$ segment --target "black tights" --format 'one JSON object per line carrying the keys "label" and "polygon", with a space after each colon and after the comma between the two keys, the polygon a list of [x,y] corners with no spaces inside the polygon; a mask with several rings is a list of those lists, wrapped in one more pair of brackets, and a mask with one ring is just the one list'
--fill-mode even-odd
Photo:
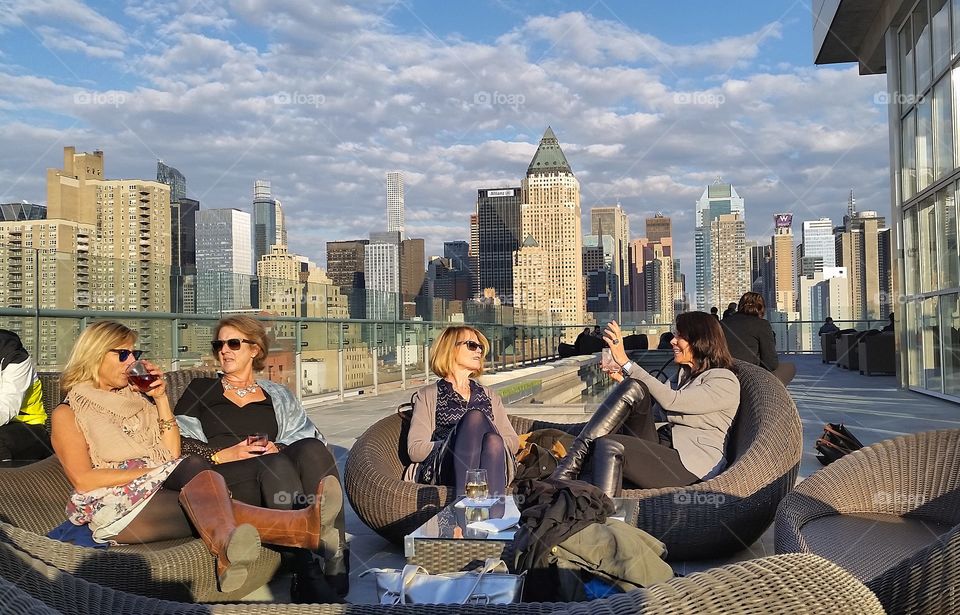
{"label": "black tights", "polygon": [[[287,510],[305,507],[312,502],[322,479],[329,475],[339,478],[335,457],[321,440],[313,438],[305,438],[285,447],[278,453],[216,465],[212,468],[223,476],[233,499],[255,506]],[[334,525],[340,534],[341,544],[345,544],[345,514],[342,506]]]}
{"label": "black tights", "polygon": [[123,544],[137,544],[189,537],[193,535],[191,526],[179,502],[179,491],[200,472],[214,467],[205,459],[192,455],[184,458],[164,482],[161,488],[135,517],[113,540]]}
{"label": "black tights", "polygon": [[467,411],[457,424],[455,438],[452,444],[452,449],[456,494],[465,494],[466,471],[470,469],[486,469],[488,477],[488,489],[490,494],[501,495],[506,492],[506,458],[504,442],[492,421],[480,410],[475,408]]}

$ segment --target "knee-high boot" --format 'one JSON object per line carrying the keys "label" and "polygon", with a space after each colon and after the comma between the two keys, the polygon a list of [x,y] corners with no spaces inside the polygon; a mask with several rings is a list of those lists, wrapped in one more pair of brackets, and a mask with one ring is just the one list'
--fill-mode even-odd
{"label": "knee-high boot", "polygon": [[584,463],[591,451],[591,444],[598,438],[616,432],[626,420],[635,404],[642,400],[646,394],[646,389],[639,381],[628,377],[618,384],[606,398],[577,436],[551,476],[554,479],[577,479]]}
{"label": "knee-high boot", "polygon": [[222,476],[210,470],[200,472],[181,489],[178,500],[206,546],[216,559],[218,585],[223,593],[239,590],[247,579],[248,567],[259,557],[261,545],[259,535],[254,526],[237,522],[231,505],[230,495]]}
{"label": "knee-high boot", "polygon": [[625,450],[622,444],[609,438],[602,437],[595,441],[593,454],[590,456],[589,469],[584,470],[584,480],[597,487],[612,499],[620,496],[622,488],[623,458]]}
{"label": "knee-high boot", "polygon": [[349,580],[340,578],[337,569],[345,564],[337,556],[342,558],[345,546],[340,544],[340,534],[334,523],[343,506],[342,488],[336,476],[326,476],[321,481],[308,508],[296,510],[280,510],[258,507],[235,501],[233,505],[238,522],[249,523],[259,530],[263,543],[294,548],[294,576],[290,597],[297,603],[340,603],[349,589]]}

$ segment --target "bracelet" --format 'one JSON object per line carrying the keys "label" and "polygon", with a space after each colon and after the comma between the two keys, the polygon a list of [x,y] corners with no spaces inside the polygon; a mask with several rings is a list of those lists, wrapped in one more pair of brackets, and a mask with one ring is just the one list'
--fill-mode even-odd
{"label": "bracelet", "polygon": [[158,419],[158,423],[159,431],[161,435],[167,431],[175,428],[178,426],[177,423],[176,418],[171,418],[166,420]]}

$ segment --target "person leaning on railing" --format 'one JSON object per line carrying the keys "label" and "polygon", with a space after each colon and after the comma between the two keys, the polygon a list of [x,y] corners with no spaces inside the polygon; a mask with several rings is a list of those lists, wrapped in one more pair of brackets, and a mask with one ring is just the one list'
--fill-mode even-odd
{"label": "person leaning on railing", "polygon": [[471,469],[487,469],[489,494],[502,495],[513,477],[515,468],[515,455],[519,446],[519,437],[508,418],[501,398],[496,392],[472,379],[482,374],[485,353],[489,348],[488,342],[481,332],[470,326],[453,326],[445,328],[431,347],[430,368],[440,379],[418,390],[413,397],[413,413],[407,440],[407,449],[412,464],[407,467],[403,479],[420,483],[454,486],[458,495],[466,492],[466,470]]}
{"label": "person leaning on railing", "polygon": [[49,436],[45,426],[47,415],[43,405],[41,384],[33,360],[29,355],[17,334],[8,330],[0,329],[0,461],[40,459],[48,457],[52,453]]}
{"label": "person leaning on railing", "polygon": [[[622,331],[616,321],[608,323],[604,338],[613,357],[627,376],[606,398],[577,436],[552,476],[558,479],[577,479],[589,459],[592,466],[591,481],[612,497],[620,493],[622,464],[622,481],[638,488],[656,488],[689,485],[717,475],[726,468],[725,441],[739,406],[740,383],[730,368],[733,364],[719,322],[713,315],[702,312],[686,312],[677,316],[675,333],[672,342],[674,361],[681,367],[676,388],[659,380],[628,359],[623,347]],[[658,429],[654,423],[656,410],[650,399],[656,401],[667,423]]]}
{"label": "person leaning on railing", "polygon": [[[222,476],[235,499],[253,506],[284,510],[313,505],[318,513],[306,535],[297,527],[278,525],[261,534],[264,542],[296,549],[296,569],[291,594],[296,602],[339,602],[349,591],[349,552],[346,547],[341,485],[335,459],[300,403],[285,386],[265,379],[256,379],[255,372],[263,371],[269,350],[269,337],[263,324],[249,316],[230,316],[219,321],[214,330],[212,349],[221,367],[222,375],[215,378],[194,378],[181,396],[175,409],[185,450],[210,459],[214,470]],[[334,519],[336,544],[329,544],[333,539],[320,540],[321,516]],[[266,434],[266,443],[247,443],[247,435]]]}

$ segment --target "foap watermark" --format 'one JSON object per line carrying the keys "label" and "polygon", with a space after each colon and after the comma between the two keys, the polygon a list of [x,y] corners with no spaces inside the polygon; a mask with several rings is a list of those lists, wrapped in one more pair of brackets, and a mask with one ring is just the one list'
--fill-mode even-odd
{"label": "foap watermark", "polygon": [[908,106],[916,104],[922,101],[923,96],[916,94],[907,94],[899,92],[890,93],[886,91],[879,91],[874,94],[873,100],[875,104],[885,105],[890,104],[894,104],[902,106]]}
{"label": "foap watermark", "polygon": [[725,503],[726,499],[725,494],[694,492],[676,492],[673,497],[674,503],[678,505],[694,505],[719,507]]}
{"label": "foap watermark", "polygon": [[674,104],[681,105],[711,106],[717,108],[725,103],[725,97],[723,94],[706,91],[696,91],[692,92],[678,92],[674,94]]}
{"label": "foap watermark", "polygon": [[74,94],[74,104],[82,105],[112,106],[116,108],[126,103],[126,96],[121,92],[103,92],[81,91]]}
{"label": "foap watermark", "polygon": [[318,108],[325,103],[325,96],[321,94],[309,94],[296,91],[292,92],[281,91],[274,95],[274,100],[275,104],[286,105],[306,105]]}
{"label": "foap watermark", "polygon": [[873,497],[873,505],[898,508],[905,506],[909,508],[916,508],[925,504],[927,500],[927,496],[923,494],[909,493],[902,493],[899,491],[877,491]]}
{"label": "foap watermark", "polygon": [[509,107],[516,111],[525,105],[525,96],[522,94],[510,94],[497,91],[490,92],[486,91],[477,91],[474,96],[474,103],[478,105],[501,106]]}
{"label": "foap watermark", "polygon": [[273,501],[274,505],[281,506],[290,506],[295,509],[304,508],[311,506],[317,501],[317,494],[305,494],[297,492],[280,491],[274,494]]}

